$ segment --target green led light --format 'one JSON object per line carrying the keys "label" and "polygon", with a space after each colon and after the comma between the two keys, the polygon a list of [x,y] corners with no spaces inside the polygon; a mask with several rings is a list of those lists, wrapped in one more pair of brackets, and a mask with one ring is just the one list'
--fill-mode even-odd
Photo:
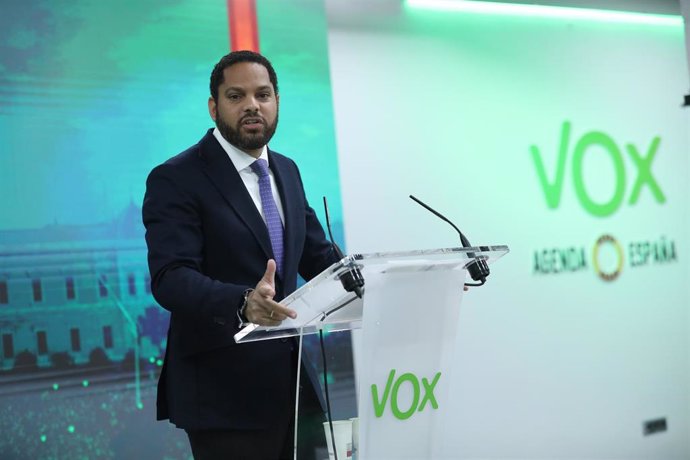
{"label": "green led light", "polygon": [[54,383],[52,387],[53,389],[53,390],[57,391],[59,388],[59,384],[55,383]]}
{"label": "green led light", "polygon": [[48,437],[44,434],[43,433],[40,437],[40,441],[44,443],[46,442],[47,438]]}
{"label": "green led light", "polygon": [[558,18],[616,23],[643,24],[665,26],[683,27],[683,20],[681,16],[673,15],[650,14],[630,12],[580,8],[526,4],[514,4],[468,0],[406,0],[406,6],[413,8],[496,15],[535,17]]}
{"label": "green led light", "polygon": [[69,433],[74,433],[75,431],[75,427],[73,425],[69,425],[67,430],[68,430]]}
{"label": "green led light", "polygon": [[155,363],[156,359],[155,357],[151,357],[150,356],[149,361],[151,364]]}
{"label": "green led light", "polygon": [[159,367],[163,365],[163,360],[159,359],[156,362],[157,366],[159,366]]}
{"label": "green led light", "polygon": [[88,387],[89,385],[89,381],[87,380],[83,380],[82,383],[83,387]]}

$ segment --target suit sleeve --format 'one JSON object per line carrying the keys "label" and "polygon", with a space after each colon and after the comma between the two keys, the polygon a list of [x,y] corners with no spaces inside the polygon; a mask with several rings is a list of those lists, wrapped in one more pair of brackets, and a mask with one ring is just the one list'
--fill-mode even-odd
{"label": "suit sleeve", "polygon": [[164,164],[152,170],[147,180],[146,190],[142,211],[146,234],[152,294],[160,305],[173,313],[178,322],[185,323],[181,328],[187,337],[182,341],[188,344],[188,353],[219,346],[231,340],[235,330],[235,317],[237,309],[241,303],[244,290],[251,287],[221,282],[202,274],[203,247],[204,243],[200,201],[188,187],[174,165]]}

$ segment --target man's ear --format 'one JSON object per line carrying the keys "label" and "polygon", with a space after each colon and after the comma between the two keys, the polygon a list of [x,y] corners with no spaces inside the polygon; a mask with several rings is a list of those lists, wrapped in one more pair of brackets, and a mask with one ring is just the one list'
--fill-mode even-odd
{"label": "man's ear", "polygon": [[214,100],[212,96],[210,96],[208,100],[208,106],[209,114],[213,121],[215,122],[217,117],[217,108],[216,101]]}

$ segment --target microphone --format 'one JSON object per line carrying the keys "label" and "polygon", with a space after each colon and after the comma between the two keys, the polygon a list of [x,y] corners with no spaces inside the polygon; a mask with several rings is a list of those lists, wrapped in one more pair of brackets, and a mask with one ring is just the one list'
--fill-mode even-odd
{"label": "microphone", "polygon": [[[477,258],[466,267],[471,276],[474,281],[479,281],[479,284],[467,284],[467,286],[480,286],[484,284],[490,272],[487,262],[484,258]],[[459,235],[461,243],[465,248],[472,247],[467,239],[457,226],[444,216],[412,195],[409,195],[410,198],[429,211],[444,221],[448,223],[456,230]],[[476,253],[468,252],[468,257],[474,258]]]}
{"label": "microphone", "polygon": [[[339,278],[344,288],[348,292],[354,292],[358,298],[362,299],[364,292],[364,286],[365,282],[360,270],[355,266],[344,272],[339,275]],[[326,198],[324,195],[323,199],[327,228],[332,247],[339,259],[343,259],[345,257],[339,247],[334,241],[331,228]]]}

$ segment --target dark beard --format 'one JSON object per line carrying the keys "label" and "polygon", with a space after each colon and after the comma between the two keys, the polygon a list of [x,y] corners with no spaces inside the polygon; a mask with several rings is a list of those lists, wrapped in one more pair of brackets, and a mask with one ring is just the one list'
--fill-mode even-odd
{"label": "dark beard", "polygon": [[276,130],[278,121],[278,113],[276,113],[276,117],[274,121],[271,125],[264,125],[262,132],[252,135],[243,135],[239,129],[235,129],[224,122],[219,113],[216,118],[216,126],[223,137],[232,145],[244,151],[260,149],[267,145],[270,140],[273,136]]}

